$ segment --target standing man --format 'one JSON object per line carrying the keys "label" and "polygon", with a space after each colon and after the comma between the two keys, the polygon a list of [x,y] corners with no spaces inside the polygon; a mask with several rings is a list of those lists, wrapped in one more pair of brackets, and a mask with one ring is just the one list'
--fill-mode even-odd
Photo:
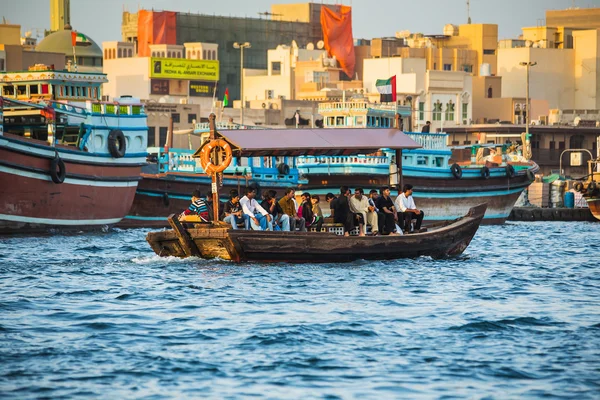
{"label": "standing man", "polygon": [[412,219],[416,219],[415,231],[419,231],[421,228],[421,224],[424,217],[424,214],[422,210],[417,209],[412,195],[413,191],[413,186],[410,184],[405,184],[403,188],[403,193],[398,196],[396,200],[395,205],[398,211],[399,220],[402,213],[403,215],[403,229],[406,233],[410,232],[411,224]]}
{"label": "standing man", "polygon": [[430,133],[431,122],[430,121],[426,121],[426,123],[422,128],[421,132],[424,133]]}
{"label": "standing man", "polygon": [[294,200],[295,194],[295,188],[287,188],[284,196],[279,200],[279,204],[284,214],[288,215],[289,219],[290,230],[293,232],[298,227],[300,231],[305,232],[306,230],[306,222],[304,218],[298,216],[297,211],[296,204]]}
{"label": "standing man", "polygon": [[390,196],[390,190],[388,186],[381,188],[381,195],[378,199],[377,208],[384,213],[384,221],[383,234],[392,235],[400,235],[396,231],[396,227],[397,213],[394,206],[394,203]]}
{"label": "standing man", "polygon": [[272,231],[271,216],[255,199],[256,193],[256,189],[252,187],[246,188],[246,195],[240,200],[240,204],[242,207],[243,213],[243,217],[246,222],[246,226],[247,230],[251,226],[253,230],[266,230],[270,227]]}

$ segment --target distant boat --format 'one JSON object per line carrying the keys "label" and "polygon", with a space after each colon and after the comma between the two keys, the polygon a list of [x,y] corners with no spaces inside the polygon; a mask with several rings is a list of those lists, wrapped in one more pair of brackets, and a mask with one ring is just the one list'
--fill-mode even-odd
{"label": "distant boat", "polygon": [[127,213],[132,203],[142,167],[146,161],[147,131],[146,114],[139,100],[124,96],[115,102],[100,102],[101,84],[107,82],[105,74],[56,71],[49,67],[38,66],[26,72],[0,72],[0,186],[0,233],[28,233],[55,230],[86,230],[103,229],[119,222]]}
{"label": "distant boat", "polygon": [[[489,154],[487,163],[483,157],[477,158],[476,153],[482,153],[487,146],[470,146],[452,150],[446,144],[448,135],[441,133],[405,133],[422,145],[421,149],[406,150],[402,151],[402,181],[414,185],[413,196],[418,207],[424,211],[426,223],[453,220],[467,213],[470,208],[482,203],[488,204],[483,223],[492,224],[505,222],[521,192],[532,183],[539,168],[535,162],[526,160],[516,154],[498,156],[494,160]],[[298,158],[297,165],[302,177],[309,179],[305,188],[314,194],[337,193],[340,186],[345,185],[352,188],[361,187],[368,193],[368,189],[377,189],[389,183],[398,184],[395,153],[382,149],[374,154],[346,156],[304,156]],[[410,115],[410,109],[383,104],[372,104],[359,100],[319,104],[319,114],[324,115],[324,128],[354,128],[358,127],[385,128],[395,126],[394,120],[396,114],[406,117]]]}

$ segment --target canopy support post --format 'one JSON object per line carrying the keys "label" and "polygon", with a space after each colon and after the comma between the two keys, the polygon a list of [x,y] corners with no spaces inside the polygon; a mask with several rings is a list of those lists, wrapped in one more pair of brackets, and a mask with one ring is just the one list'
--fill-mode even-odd
{"label": "canopy support post", "polygon": [[[212,196],[213,208],[213,223],[217,224],[219,220],[219,198],[217,176],[217,172],[213,172],[211,175],[212,184],[211,185]],[[216,116],[213,112],[209,116],[210,141],[216,139],[216,122],[215,124]]]}

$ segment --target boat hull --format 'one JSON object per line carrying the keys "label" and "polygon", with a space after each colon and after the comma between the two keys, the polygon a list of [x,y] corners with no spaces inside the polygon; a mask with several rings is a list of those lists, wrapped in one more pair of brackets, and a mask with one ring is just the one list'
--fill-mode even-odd
{"label": "boat hull", "polygon": [[340,236],[330,233],[302,232],[276,232],[233,230],[222,227],[199,224],[194,228],[184,229],[175,220],[171,218],[172,230],[148,233],[147,240],[155,253],[161,256],[175,256],[179,257],[198,256],[205,258],[213,258],[217,257],[238,262],[254,261],[267,262],[307,262],[311,263],[332,262],[348,262],[360,259],[373,260],[408,258],[427,256],[438,258],[451,257],[461,255],[470,243],[480,224],[486,209],[485,203],[471,209],[467,215],[443,226],[427,232],[401,236],[349,237]]}
{"label": "boat hull", "polygon": [[[0,234],[31,233],[53,230],[95,230],[113,226],[125,216],[131,206],[139,179],[142,163],[139,158],[129,158],[114,159],[110,157],[95,155],[66,146],[51,147],[42,141],[27,139],[5,133],[0,139],[0,185],[3,189],[0,205]],[[57,156],[64,162],[66,172],[64,182],[56,183],[51,179],[50,168],[51,161]]]}
{"label": "boat hull", "polygon": [[588,206],[592,214],[596,219],[600,220],[600,196],[590,196],[586,198],[586,199]]}

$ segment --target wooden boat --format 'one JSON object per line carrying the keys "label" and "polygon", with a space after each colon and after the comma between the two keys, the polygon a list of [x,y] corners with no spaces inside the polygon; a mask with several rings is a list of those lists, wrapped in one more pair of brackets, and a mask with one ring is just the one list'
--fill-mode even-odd
{"label": "wooden boat", "polygon": [[[195,223],[190,227],[183,226],[173,214],[168,219],[172,230],[147,233],[147,241],[158,256],[221,258],[237,262],[248,261],[341,262],[359,259],[390,259],[425,256],[440,258],[459,255],[466,249],[476,232],[488,206],[483,204],[470,209],[466,215],[451,222],[444,223],[425,232],[396,236],[351,237],[339,236],[333,233],[309,232],[282,232],[234,230],[217,220],[210,224]],[[295,156],[305,153],[313,155],[345,155],[367,153],[380,148],[400,149],[420,147],[417,143],[397,129],[355,130],[304,130],[301,139],[293,131],[267,131],[251,136],[232,131],[217,132],[213,127],[210,140],[195,153],[201,157],[203,168],[213,177],[213,206],[217,207],[218,191],[217,174],[225,169],[234,154],[242,156],[281,155]]]}
{"label": "wooden boat", "polygon": [[600,220],[600,158],[588,161],[588,171],[587,180],[575,183],[575,190],[582,193],[584,199],[585,199],[592,214],[596,219]]}
{"label": "wooden boat", "polygon": [[486,204],[471,208],[468,214],[454,221],[443,223],[424,232],[399,236],[343,236],[332,233],[314,232],[285,232],[234,230],[220,224],[194,224],[193,228],[185,229],[173,215],[168,219],[174,229],[149,233],[146,239],[156,254],[160,256],[218,258],[239,262],[251,261],[272,262],[348,262],[360,259],[371,260],[410,258],[425,256],[436,258],[454,257],[463,253],[476,233],[485,213]]}
{"label": "wooden boat", "polygon": [[146,157],[147,139],[146,113],[138,100],[126,96],[110,103],[100,101],[102,83],[107,81],[104,74],[55,71],[50,67],[38,68],[25,72],[0,72],[0,143],[0,225],[0,234],[41,232],[51,230],[100,230],[118,223],[129,211]]}

